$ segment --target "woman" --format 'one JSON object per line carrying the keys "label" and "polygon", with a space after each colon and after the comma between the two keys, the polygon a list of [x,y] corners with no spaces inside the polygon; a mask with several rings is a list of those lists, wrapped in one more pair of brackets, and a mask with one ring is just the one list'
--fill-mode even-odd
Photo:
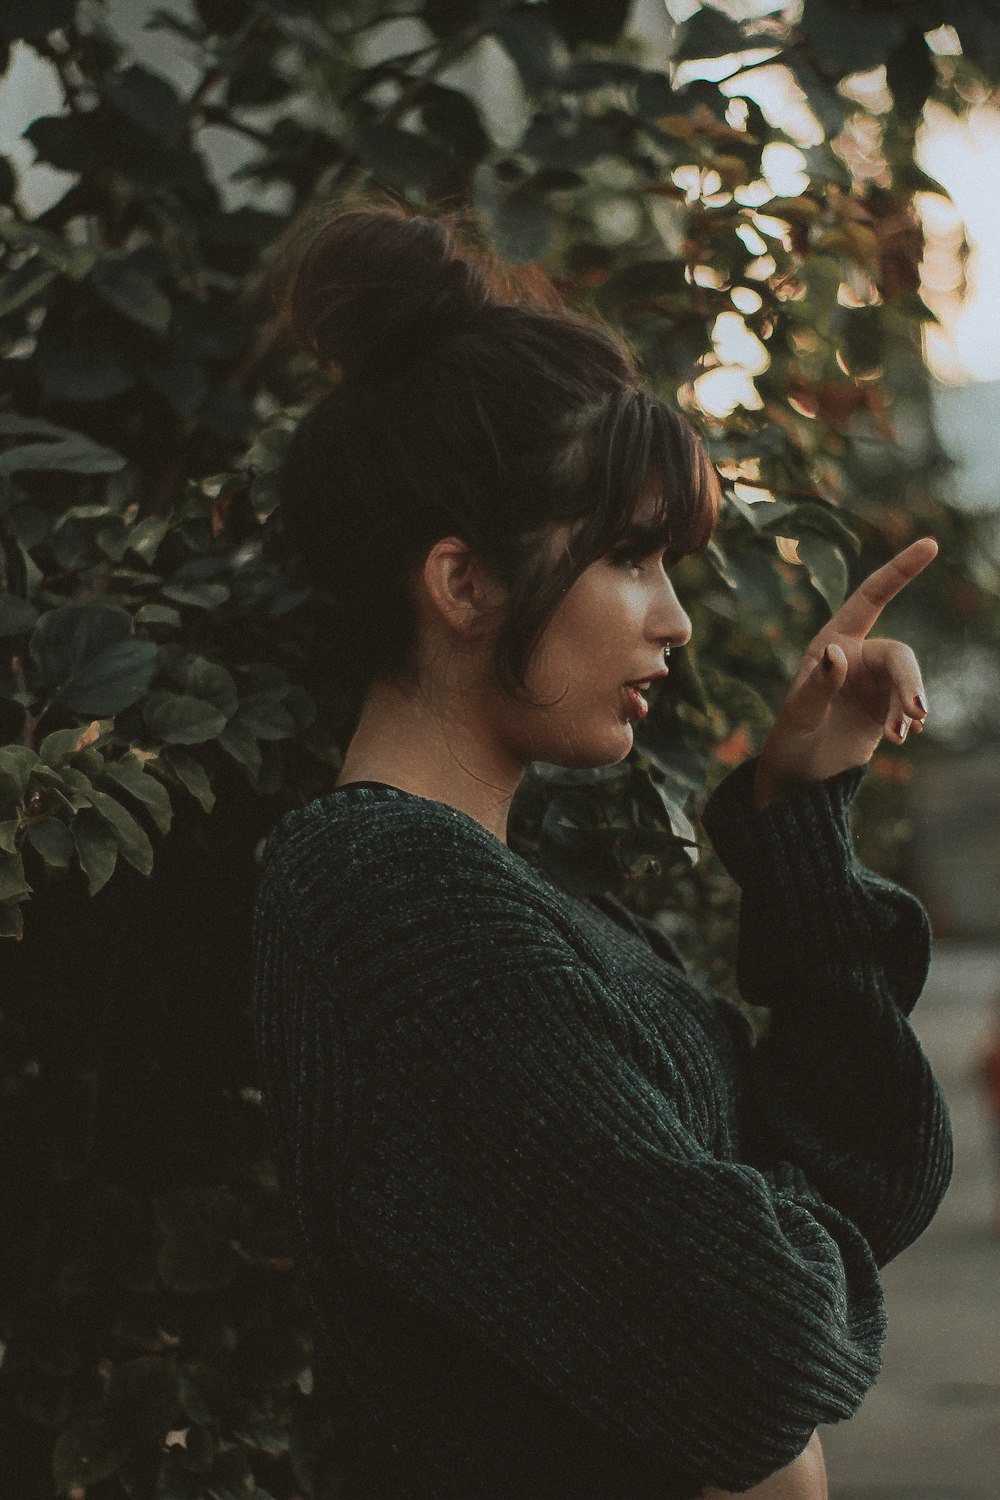
{"label": "woman", "polygon": [[363,700],[335,791],[286,816],[268,841],[257,912],[257,1038],[264,1090],[303,1276],[341,1383],[347,1500],[684,1500],[737,1492],[775,1500],[821,1500],[827,1493],[816,1426],[852,1415],[876,1377],[885,1326],[878,1271],[926,1227],[951,1170],[947,1111],[906,1018],[925,980],[929,939],[920,903],[856,863],[847,822],[849,803],[881,738],[898,745],[926,716],[919,666],[904,644],[869,637],[883,605],[935,556],[934,540],[918,541],[870,577],[812,642],[760,756],[731,773],[709,800],[703,823],[742,892],[738,979],[746,1001],[773,1008],[769,1035],[754,1046],[741,1012],[697,987],[660,929],[609,897],[571,898],[505,843],[510,800],[531,760],[594,768],[627,756],[648,692],[692,630],[669,579],[670,562],[705,545],[717,515],[718,485],[695,435],[665,403],[641,388],[630,351],[613,332],[561,306],[550,288],[513,284],[445,224],[392,209],[358,209],[332,219],[305,254],[289,302],[298,337],[340,379],[297,429],[282,476],[282,519],[294,556],[340,606],[339,633]]}

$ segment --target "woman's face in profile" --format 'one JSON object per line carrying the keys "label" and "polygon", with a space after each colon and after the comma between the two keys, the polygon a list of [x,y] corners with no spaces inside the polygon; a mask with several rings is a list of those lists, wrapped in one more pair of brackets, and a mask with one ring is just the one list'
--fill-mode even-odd
{"label": "woman's face in profile", "polygon": [[[544,708],[508,706],[503,729],[520,740],[520,758],[578,767],[616,764],[632,749],[635,724],[645,716],[645,698],[633,684],[643,684],[665,673],[664,646],[685,644],[691,637],[691,621],[680,604],[668,575],[662,545],[650,551],[648,540],[636,548],[627,538],[585,569],[571,586],[548,625],[529,667],[525,685]],[[634,523],[642,525],[644,507],[639,508]]]}

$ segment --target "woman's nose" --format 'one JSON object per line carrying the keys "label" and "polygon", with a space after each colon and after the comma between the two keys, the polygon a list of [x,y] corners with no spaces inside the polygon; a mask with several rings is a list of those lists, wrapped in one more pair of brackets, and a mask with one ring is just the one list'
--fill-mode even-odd
{"label": "woman's nose", "polygon": [[663,595],[654,614],[655,628],[649,632],[664,646],[682,646],[687,644],[692,636],[692,625],[689,617],[683,608],[670,581],[666,578]]}

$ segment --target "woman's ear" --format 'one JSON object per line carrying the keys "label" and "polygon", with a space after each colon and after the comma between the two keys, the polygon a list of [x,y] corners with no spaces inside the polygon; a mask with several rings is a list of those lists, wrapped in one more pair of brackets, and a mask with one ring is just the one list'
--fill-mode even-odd
{"label": "woman's ear", "polygon": [[468,638],[481,634],[495,624],[507,593],[491,574],[468,543],[454,536],[440,539],[430,550],[418,575],[418,594],[424,595],[424,602],[451,631]]}

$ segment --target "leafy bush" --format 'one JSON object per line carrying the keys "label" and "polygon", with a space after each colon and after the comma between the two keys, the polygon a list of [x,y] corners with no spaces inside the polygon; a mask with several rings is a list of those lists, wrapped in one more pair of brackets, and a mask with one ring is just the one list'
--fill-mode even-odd
{"label": "leafy bush", "polygon": [[[976,77],[1000,64],[1000,29],[986,0],[966,0],[956,25],[965,57],[934,57],[924,38],[949,7],[807,0],[797,26],[774,15],[740,25],[706,5],[652,54],[626,28],[630,5],[426,0],[416,21],[391,23],[371,0],[205,0],[150,15],[162,68],[130,54],[98,0],[12,0],[0,18],[0,64],[42,59],[62,86],[63,108],[25,131],[38,161],[67,175],[65,192],[37,213],[13,163],[0,164],[0,326],[6,375],[0,429],[0,933],[26,941],[4,944],[2,1060],[7,1234],[1,1257],[0,1443],[10,1493],[169,1497],[328,1493],[337,1465],[336,1411],[312,1349],[262,1125],[249,1039],[249,918],[256,844],[281,810],[331,786],[355,706],[324,629],[328,601],[295,589],[280,567],[273,479],[289,429],[317,383],[281,338],[273,298],[291,228],[378,190],[416,206],[469,201],[505,258],[545,265],[571,300],[611,318],[637,346],[650,383],[676,397],[700,426],[726,481],[727,505],[716,543],[677,580],[696,633],[626,765],[590,775],[534,767],[518,797],[513,835],[577,888],[614,887],[646,912],[661,909],[696,963],[722,984],[731,898],[710,859],[690,860],[705,785],[759,744],[801,646],[860,572],[927,529],[940,536],[944,557],[900,612],[908,633],[945,654],[958,612],[995,643],[995,579],[972,522],[943,503],[921,340],[919,191],[940,191],[914,164],[914,131],[929,93],[961,107]],[[761,170],[764,149],[785,139],[753,102],[675,75],[678,63],[763,48],[792,71],[826,137],[807,151],[803,191],[775,199]],[[764,358],[747,403],[716,420],[702,404],[723,317]],[[853,103],[839,81],[884,63],[896,110],[879,115]],[[487,72],[509,68],[514,126],[487,104]],[[867,824],[876,861],[892,862],[898,809]],[[246,162],[224,183],[215,164],[221,138],[245,143]],[[899,784],[891,761],[871,780],[883,794]]]}

